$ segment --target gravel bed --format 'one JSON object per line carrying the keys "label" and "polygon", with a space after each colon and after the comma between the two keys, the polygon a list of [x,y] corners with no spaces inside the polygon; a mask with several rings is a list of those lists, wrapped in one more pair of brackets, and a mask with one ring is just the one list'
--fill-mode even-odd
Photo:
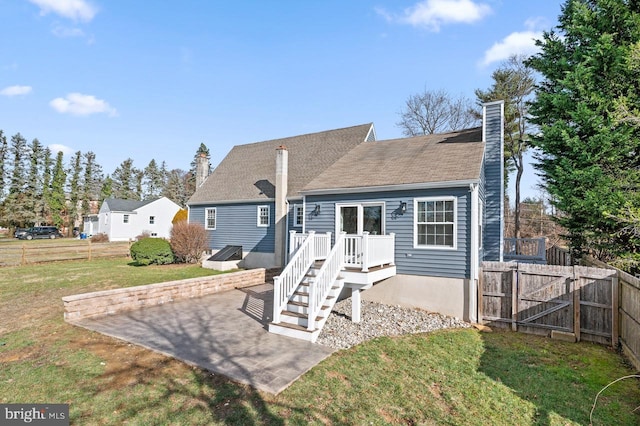
{"label": "gravel bed", "polygon": [[345,349],[380,336],[393,336],[412,333],[427,332],[448,328],[467,328],[471,325],[459,319],[417,309],[388,305],[367,301],[361,301],[361,323],[355,323],[351,321],[351,297],[336,303],[316,342],[336,349]]}

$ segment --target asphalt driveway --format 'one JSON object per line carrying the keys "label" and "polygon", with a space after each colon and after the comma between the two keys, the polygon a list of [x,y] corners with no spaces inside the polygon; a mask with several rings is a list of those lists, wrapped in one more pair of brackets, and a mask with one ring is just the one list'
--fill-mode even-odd
{"label": "asphalt driveway", "polygon": [[229,378],[252,386],[259,390],[274,394],[281,392],[303,374],[332,353],[332,348],[270,333],[265,329],[272,312],[273,288],[270,283],[257,286],[229,291],[199,298],[189,299],[112,315],[75,321],[74,324],[154,350]]}

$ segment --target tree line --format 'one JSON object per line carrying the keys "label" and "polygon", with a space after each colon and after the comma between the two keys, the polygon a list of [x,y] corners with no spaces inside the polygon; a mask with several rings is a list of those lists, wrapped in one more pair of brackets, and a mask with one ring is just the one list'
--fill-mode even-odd
{"label": "tree line", "polygon": [[183,207],[195,190],[195,158],[204,152],[209,158],[209,151],[204,143],[200,145],[188,170],[168,169],[164,161],[159,163],[153,158],[143,170],[135,167],[132,158],[127,158],[110,174],[105,175],[93,152],[75,152],[66,164],[62,152],[54,153],[36,138],[29,142],[19,133],[8,138],[0,128],[0,226],[10,228],[43,225],[53,225],[69,230],[78,225],[84,215],[95,213],[106,198],[117,198],[133,200],[144,200],[165,196]]}

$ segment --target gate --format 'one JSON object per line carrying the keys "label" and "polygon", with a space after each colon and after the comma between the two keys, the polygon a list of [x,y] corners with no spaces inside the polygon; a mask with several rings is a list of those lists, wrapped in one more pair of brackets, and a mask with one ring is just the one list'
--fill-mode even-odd
{"label": "gate", "polygon": [[484,262],[481,283],[479,287],[479,323],[497,326],[511,326],[512,330],[535,334],[550,335],[553,331],[573,334],[577,340],[584,340],[613,345],[617,344],[618,329],[617,324],[618,298],[618,285],[615,271],[597,268],[523,264],[492,262]]}

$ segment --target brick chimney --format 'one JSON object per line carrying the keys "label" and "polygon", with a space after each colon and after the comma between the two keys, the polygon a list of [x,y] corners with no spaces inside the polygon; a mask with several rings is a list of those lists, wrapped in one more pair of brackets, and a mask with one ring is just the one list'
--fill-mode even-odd
{"label": "brick chimney", "polygon": [[202,185],[209,175],[210,169],[209,159],[205,152],[201,152],[197,158],[196,163],[196,188],[198,188]]}
{"label": "brick chimney", "polygon": [[288,152],[286,146],[282,145],[276,149],[276,165],[275,188],[275,263],[278,268],[284,266],[286,255],[286,248],[287,228],[286,224],[287,212],[287,204],[286,200],[288,189]]}

